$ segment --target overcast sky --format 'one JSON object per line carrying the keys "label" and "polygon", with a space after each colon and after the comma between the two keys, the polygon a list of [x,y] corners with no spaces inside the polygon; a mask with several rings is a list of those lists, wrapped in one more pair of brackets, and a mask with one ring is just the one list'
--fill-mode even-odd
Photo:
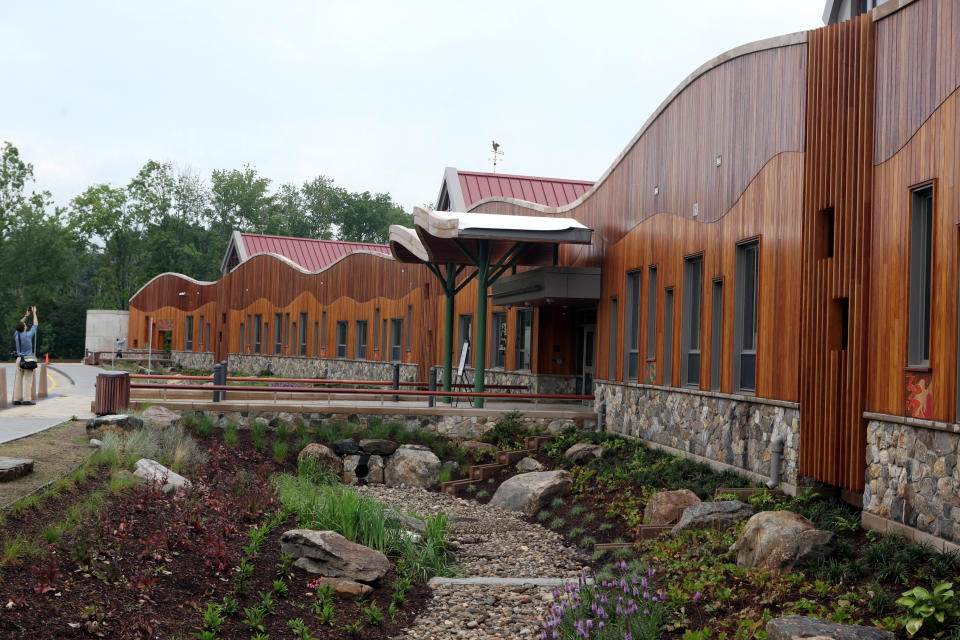
{"label": "overcast sky", "polygon": [[490,172],[492,138],[505,150],[498,172],[597,180],[661,102],[685,76],[712,57],[747,42],[822,26],[823,0],[722,0],[527,2],[523,0],[291,2],[277,0],[206,2],[0,0],[0,140],[11,141],[34,166],[38,184],[63,205],[92,183],[126,184],[148,159],[170,161],[208,176],[211,171],[252,165],[275,183],[300,182],[322,174],[350,189],[390,193],[405,208],[435,200],[445,166]]}

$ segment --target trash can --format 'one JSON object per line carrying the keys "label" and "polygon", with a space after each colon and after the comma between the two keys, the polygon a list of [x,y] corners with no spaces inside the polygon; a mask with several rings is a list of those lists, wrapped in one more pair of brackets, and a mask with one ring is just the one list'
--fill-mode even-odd
{"label": "trash can", "polygon": [[128,372],[115,371],[101,373],[97,375],[94,408],[94,413],[99,416],[120,413],[128,408],[130,397],[130,378]]}

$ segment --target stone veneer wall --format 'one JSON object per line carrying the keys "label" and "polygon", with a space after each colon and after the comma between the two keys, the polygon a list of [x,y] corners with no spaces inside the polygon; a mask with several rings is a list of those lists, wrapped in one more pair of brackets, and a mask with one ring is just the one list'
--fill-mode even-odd
{"label": "stone veneer wall", "polygon": [[687,389],[596,380],[595,385],[596,406],[605,405],[605,423],[600,426],[608,431],[636,437],[765,476],[770,474],[770,442],[776,434],[784,437],[784,450],[781,465],[781,482],[799,486],[798,460],[800,441],[800,407],[795,403]]}
{"label": "stone veneer wall", "polygon": [[[499,369],[487,369],[485,373],[485,384],[525,385],[529,387],[527,392],[531,393],[552,394],[576,394],[576,384],[577,376],[567,375],[556,375],[538,374],[522,371],[506,371]],[[474,380],[475,369],[465,367],[464,374],[472,386]],[[442,386],[443,365],[436,365],[438,386]]]}
{"label": "stone veneer wall", "polygon": [[[228,354],[228,372],[233,373],[241,372],[256,374],[268,370],[278,377],[303,378],[322,378],[344,380],[359,380],[392,381],[394,363],[373,361],[344,359]],[[418,365],[414,364],[400,363],[400,381],[417,381]]]}
{"label": "stone veneer wall", "polygon": [[201,370],[212,370],[215,363],[214,358],[214,353],[207,351],[202,352],[196,351],[171,351],[171,358],[174,364],[186,369]]}
{"label": "stone veneer wall", "polygon": [[960,467],[956,464],[960,450],[960,426],[886,415],[867,413],[866,484],[863,497],[864,510],[950,541],[960,542]]}

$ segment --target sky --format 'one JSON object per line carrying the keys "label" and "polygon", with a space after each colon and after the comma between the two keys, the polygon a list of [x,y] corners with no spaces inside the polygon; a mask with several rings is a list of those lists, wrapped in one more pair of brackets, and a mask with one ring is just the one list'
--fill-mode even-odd
{"label": "sky", "polygon": [[168,161],[209,178],[210,171],[251,165],[274,184],[301,183],[322,174],[352,191],[387,192],[404,208],[435,202],[445,167],[491,172],[491,140],[503,145],[497,172],[596,181],[665,98],[692,71],[720,53],[749,42],[822,26],[823,0],[525,1],[283,1],[22,1],[0,0],[0,140],[12,143],[35,169],[36,188],[49,190],[61,206],[93,184],[126,185],[147,160]]}

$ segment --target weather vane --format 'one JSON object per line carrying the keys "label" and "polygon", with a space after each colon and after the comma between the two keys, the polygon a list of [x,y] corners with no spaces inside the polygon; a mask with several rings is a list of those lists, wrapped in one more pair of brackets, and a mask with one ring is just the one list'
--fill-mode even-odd
{"label": "weather vane", "polygon": [[504,152],[500,149],[501,145],[494,140],[493,139],[492,144],[493,157],[489,158],[493,163],[493,173],[495,173],[499,157],[503,156]]}

